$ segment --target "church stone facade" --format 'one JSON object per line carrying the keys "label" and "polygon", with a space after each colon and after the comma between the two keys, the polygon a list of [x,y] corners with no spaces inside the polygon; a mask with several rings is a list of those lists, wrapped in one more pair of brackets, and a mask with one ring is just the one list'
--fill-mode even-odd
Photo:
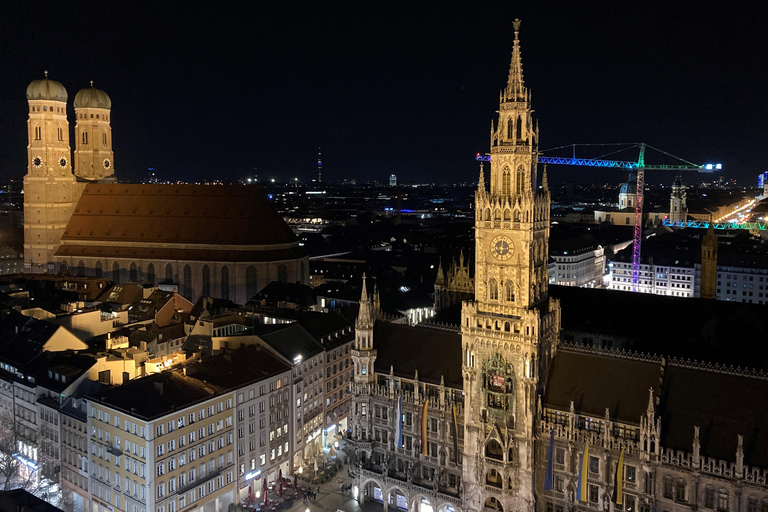
{"label": "church stone facade", "polygon": [[[415,512],[571,512],[575,511],[678,512],[701,509],[714,512],[763,512],[767,511],[768,415],[759,404],[768,402],[768,375],[652,356],[575,346],[560,342],[560,302],[548,296],[546,266],[549,238],[549,196],[546,174],[537,180],[538,131],[532,119],[530,95],[523,82],[517,20],[509,77],[501,96],[498,120],[492,126],[489,188],[482,167],[476,197],[474,299],[463,301],[460,321],[453,327],[396,326],[376,317],[364,289],[355,341],[349,440],[354,494],[360,502],[380,502],[382,509]],[[613,503],[617,465],[623,449],[623,503]],[[582,458],[588,445],[583,478],[584,495],[576,496]],[[551,487],[544,485],[549,453],[553,456]],[[436,291],[448,289],[445,276],[439,271]]]}

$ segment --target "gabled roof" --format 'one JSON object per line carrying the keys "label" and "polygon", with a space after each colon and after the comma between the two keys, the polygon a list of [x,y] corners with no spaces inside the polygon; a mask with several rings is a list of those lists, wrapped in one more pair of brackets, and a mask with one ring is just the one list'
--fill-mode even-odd
{"label": "gabled roof", "polygon": [[292,231],[272,207],[258,186],[218,185],[94,184],[86,186],[62,237],[62,247],[57,254],[63,254],[75,248],[68,242],[91,243],[106,242],[132,244],[198,244],[267,246],[277,244],[291,244],[298,241]]}
{"label": "gabled roof", "polygon": [[607,408],[612,419],[631,424],[639,424],[641,417],[647,410],[649,394],[649,389],[653,387],[655,396],[660,396],[660,378],[662,374],[662,368],[659,362],[647,361],[574,351],[561,348],[556,354],[551,367],[542,404],[563,411],[568,411],[572,400],[576,411],[595,417],[603,417]]}
{"label": "gabled roof", "polygon": [[288,361],[293,361],[300,357],[305,360],[325,350],[324,348],[307,329],[298,323],[293,323],[284,328],[258,336]]}
{"label": "gabled roof", "polygon": [[373,341],[378,354],[375,363],[375,372],[382,374],[389,374],[391,366],[397,376],[413,379],[417,370],[421,381],[439,385],[442,376],[446,386],[459,389],[463,386],[461,371],[461,337],[460,333],[422,327],[414,327],[381,321],[377,321],[374,326]]}

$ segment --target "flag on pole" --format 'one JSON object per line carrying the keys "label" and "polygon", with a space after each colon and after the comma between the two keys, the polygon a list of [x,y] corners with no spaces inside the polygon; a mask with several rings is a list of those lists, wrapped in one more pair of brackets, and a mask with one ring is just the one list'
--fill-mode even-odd
{"label": "flag on pole", "polygon": [[624,446],[622,446],[618,463],[615,473],[613,494],[612,495],[612,502],[617,505],[623,505],[623,492],[624,470]]}
{"label": "flag on pole", "polygon": [[452,405],[452,426],[453,430],[452,434],[453,436],[453,440],[454,458],[455,456],[458,463],[458,432],[457,415],[455,405]]}
{"label": "flag on pole", "polygon": [[588,501],[588,487],[587,482],[589,458],[589,453],[588,448],[589,440],[587,439],[585,443],[585,447],[581,458],[581,462],[579,469],[576,496],[578,501]]}
{"label": "flag on pole", "polygon": [[551,431],[547,459],[546,473],[545,473],[543,489],[546,491],[548,490],[550,491],[554,489],[554,477],[553,473],[554,457],[554,427]]}
{"label": "flag on pole", "polygon": [[427,419],[428,407],[428,398],[426,398],[423,406],[422,415],[422,455],[426,456],[428,451],[427,448],[427,423],[428,417]]}
{"label": "flag on pole", "polygon": [[395,446],[398,448],[402,448],[403,444],[402,411],[402,395],[398,399],[396,410],[395,431]]}

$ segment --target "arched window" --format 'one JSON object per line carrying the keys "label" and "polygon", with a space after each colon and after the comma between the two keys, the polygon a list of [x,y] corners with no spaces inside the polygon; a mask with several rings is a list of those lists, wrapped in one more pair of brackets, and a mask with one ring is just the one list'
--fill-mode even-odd
{"label": "arched window", "polygon": [[510,170],[505,168],[502,178],[502,194],[507,195],[511,194],[511,175]]}
{"label": "arched window", "polygon": [[515,298],[514,291],[514,287],[513,283],[509,280],[507,280],[505,284],[505,300],[509,302],[514,302]]}
{"label": "arched window", "polygon": [[58,141],[62,141],[63,139],[63,131],[60,125],[57,129],[58,137]]}
{"label": "arched window", "polygon": [[511,212],[509,209],[505,209],[504,211],[504,215],[503,219],[506,221],[510,221],[511,219]]}
{"label": "arched window", "polygon": [[88,133],[85,131],[83,131],[82,134],[82,144],[88,144]]}
{"label": "arched window", "polygon": [[287,282],[287,268],[286,266],[282,264],[278,266],[277,276],[278,282]]}
{"label": "arched window", "polygon": [[191,269],[189,265],[185,265],[183,272],[183,294],[188,298],[192,298],[192,280]]}
{"label": "arched window", "polygon": [[106,147],[107,143],[107,137],[106,133],[103,133],[103,143]]}
{"label": "arched window", "polygon": [[156,276],[155,275],[155,267],[153,263],[149,263],[147,269],[147,282],[152,285],[156,284],[155,283]]}
{"label": "arched window", "polygon": [[103,272],[102,265],[101,261],[97,261],[95,264],[95,277],[100,278],[103,276]]}
{"label": "arched window", "polygon": [[522,166],[518,168],[516,178],[516,190],[518,193],[522,193],[524,185],[524,173],[523,168]]}
{"label": "arched window", "polygon": [[68,272],[68,266],[66,262],[67,261],[61,261],[60,264],[60,272],[63,274],[67,274]]}
{"label": "arched window", "polygon": [[488,208],[486,208],[485,213],[485,221],[489,221],[491,220],[491,216],[490,209]]}
{"label": "arched window", "polygon": [[41,127],[39,126],[35,126],[35,140],[41,140]]}
{"label": "arched window", "polygon": [[496,280],[497,279],[491,278],[488,283],[489,293],[489,299],[492,300],[498,300],[498,285]]}
{"label": "arched window", "polygon": [[507,129],[507,138],[511,140],[514,140],[514,122],[511,118],[508,120]]}
{"label": "arched window", "polygon": [[171,264],[167,263],[165,269],[165,281],[171,284],[174,280],[173,268]]}
{"label": "arched window", "polygon": [[518,115],[517,122],[517,139],[520,140],[523,138],[522,135],[522,117]]}
{"label": "arched window", "polygon": [[251,299],[258,292],[257,283],[258,285],[257,276],[257,270],[253,266],[249,266],[246,270],[246,301]]}
{"label": "arched window", "polygon": [[221,298],[226,299],[230,299],[229,271],[227,265],[221,268]]}
{"label": "arched window", "polygon": [[129,281],[134,282],[138,281],[138,270],[137,266],[135,262],[131,262],[129,269]]}
{"label": "arched window", "polygon": [[204,297],[208,297],[211,295],[210,284],[210,269],[208,265],[204,265],[202,269],[202,294]]}
{"label": "arched window", "polygon": [[83,260],[78,261],[77,271],[77,275],[80,276],[85,276],[85,264]]}
{"label": "arched window", "polygon": [[112,280],[116,283],[120,283],[120,267],[118,262],[114,262],[112,268]]}

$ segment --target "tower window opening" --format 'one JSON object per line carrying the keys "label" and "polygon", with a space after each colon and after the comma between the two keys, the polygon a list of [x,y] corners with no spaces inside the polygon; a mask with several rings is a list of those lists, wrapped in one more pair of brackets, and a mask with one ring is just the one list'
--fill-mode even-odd
{"label": "tower window opening", "polygon": [[517,122],[517,138],[518,140],[522,140],[522,117],[518,115]]}
{"label": "tower window opening", "polygon": [[99,119],[99,114],[96,114],[96,119]]}
{"label": "tower window opening", "polygon": [[514,122],[511,118],[508,120],[507,131],[507,138],[511,140],[514,138]]}
{"label": "tower window opening", "polygon": [[88,144],[88,134],[85,130],[82,134],[82,144]]}
{"label": "tower window opening", "polygon": [[489,281],[488,285],[489,289],[489,299],[492,300],[498,300],[498,287],[496,279],[492,278]]}
{"label": "tower window opening", "polygon": [[522,193],[524,184],[524,172],[522,166],[518,168],[518,169],[516,177],[516,189],[518,193]]}
{"label": "tower window opening", "polygon": [[107,137],[106,133],[103,133],[103,144],[106,145],[107,145]]}
{"label": "tower window opening", "polygon": [[511,174],[509,170],[505,169],[503,173],[502,180],[502,194],[507,195],[511,194]]}
{"label": "tower window opening", "polygon": [[35,126],[35,140],[41,140],[41,127],[39,126]]}
{"label": "tower window opening", "polygon": [[[515,299],[513,283],[511,281],[507,281],[505,284],[505,300],[509,302],[514,302]],[[506,329],[507,331],[510,329]],[[509,325],[508,322],[507,325]]]}
{"label": "tower window opening", "polygon": [[47,106],[43,106],[43,111],[47,111]]}
{"label": "tower window opening", "polygon": [[58,141],[62,141],[63,139],[63,131],[61,127],[59,126],[57,130],[58,134]]}

